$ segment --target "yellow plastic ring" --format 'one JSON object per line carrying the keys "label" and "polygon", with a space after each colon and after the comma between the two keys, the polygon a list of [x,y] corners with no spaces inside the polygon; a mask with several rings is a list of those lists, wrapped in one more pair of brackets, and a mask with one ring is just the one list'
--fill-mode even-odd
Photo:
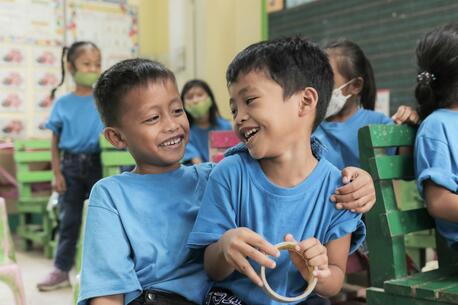
{"label": "yellow plastic ring", "polygon": [[[274,291],[270,286],[267,281],[265,271],[265,267],[261,265],[260,272],[260,276],[262,280],[265,293],[274,300],[279,302],[286,303],[296,302],[304,299],[312,292],[315,287],[317,283],[317,278],[313,274],[313,267],[308,266],[308,276],[307,281],[308,285],[304,292],[300,295],[293,297],[289,297],[281,295]],[[304,255],[296,250],[295,246],[296,248],[297,243],[293,242],[283,242],[275,245],[278,250],[291,250],[296,251],[300,256]]]}

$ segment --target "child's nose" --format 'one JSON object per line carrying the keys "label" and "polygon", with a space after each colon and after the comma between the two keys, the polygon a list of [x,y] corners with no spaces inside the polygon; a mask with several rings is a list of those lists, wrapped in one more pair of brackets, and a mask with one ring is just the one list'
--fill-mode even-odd
{"label": "child's nose", "polygon": [[166,132],[174,132],[179,129],[179,125],[177,121],[173,116],[169,115],[165,118],[165,123],[164,128]]}

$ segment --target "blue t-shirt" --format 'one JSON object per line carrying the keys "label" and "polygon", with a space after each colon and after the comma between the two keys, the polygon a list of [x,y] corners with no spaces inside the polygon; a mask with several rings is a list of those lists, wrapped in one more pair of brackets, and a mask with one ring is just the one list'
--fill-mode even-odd
{"label": "blue t-shirt", "polygon": [[[304,240],[314,236],[324,244],[349,234],[356,230],[362,231],[357,242],[352,245],[352,251],[358,248],[365,236],[365,228],[360,215],[346,210],[337,210],[329,198],[341,183],[341,176],[339,171],[325,159],[321,159],[310,175],[300,184],[291,188],[280,187],[272,183],[263,172],[258,161],[254,159],[245,151],[238,150],[237,154],[225,158],[217,165],[210,176],[207,187],[197,219],[188,240],[188,246],[195,248],[202,248],[219,240],[224,233],[232,228],[246,227],[256,232],[273,244],[284,241],[284,236],[290,232],[296,240]],[[277,266],[275,270],[265,269],[270,286],[279,293],[285,295],[298,295],[304,291],[306,284],[286,253],[277,260]],[[271,299],[256,285],[244,275],[235,272],[224,280],[214,285],[229,289],[246,303],[252,305],[282,304]],[[259,271],[259,265],[249,260],[255,270]]]}
{"label": "blue t-shirt", "polygon": [[186,247],[186,242],[195,220],[212,166],[208,163],[196,166],[183,166],[176,170],[167,173],[142,175],[128,172],[103,179],[95,184],[90,196],[85,232],[81,277],[81,288],[78,305],[87,304],[87,300],[94,297],[118,294],[124,294],[124,303],[127,304],[140,295],[143,289],[151,289],[178,294],[200,305],[210,286],[210,282],[203,268],[203,251],[192,251]]}
{"label": "blue t-shirt", "polygon": [[220,117],[217,119],[216,126],[204,129],[201,128],[194,124],[191,126],[190,131],[189,143],[187,144],[185,154],[183,160],[188,161],[194,158],[200,158],[204,162],[209,162],[209,138],[208,136],[210,131],[219,130],[231,130],[232,126],[228,121]]}
{"label": "blue t-shirt", "polygon": [[59,149],[73,153],[96,153],[100,151],[99,144],[99,137],[104,127],[96,108],[94,99],[92,95],[88,96],[80,96],[70,93],[59,98],[53,107],[49,120],[45,126],[59,136]]}
{"label": "blue t-shirt", "polygon": [[[361,128],[370,124],[391,124],[392,120],[384,114],[377,112],[361,108],[347,120],[343,122],[336,122],[322,121],[312,135],[318,138],[325,148],[322,156],[339,169],[342,169],[349,166],[360,167],[358,137],[358,130]],[[394,154],[395,151],[390,152],[390,154]]]}
{"label": "blue t-shirt", "polygon": [[[430,114],[421,124],[417,132],[415,147],[415,169],[417,181],[417,188],[423,197],[423,185],[425,181],[430,180],[436,184],[458,195],[458,112],[446,109],[439,109]],[[458,224],[440,219],[436,219],[436,226],[440,234],[445,237],[451,247],[458,247]]]}

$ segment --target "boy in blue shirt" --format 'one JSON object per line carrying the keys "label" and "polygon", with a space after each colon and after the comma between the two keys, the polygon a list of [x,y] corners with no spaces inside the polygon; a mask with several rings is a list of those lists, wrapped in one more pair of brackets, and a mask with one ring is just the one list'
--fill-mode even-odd
{"label": "boy in blue shirt", "polygon": [[[226,74],[235,131],[246,146],[246,150],[235,151],[221,162],[212,172],[196,222],[188,240],[188,246],[195,248],[205,248],[204,266],[210,277],[216,282],[205,304],[219,304],[221,297],[236,304],[265,305],[279,303],[269,298],[261,289],[262,281],[255,271],[262,265],[275,270],[267,270],[270,287],[278,293],[285,295],[297,295],[304,291],[307,265],[296,253],[290,252],[291,260],[286,256],[279,257],[279,251],[272,245],[284,241],[297,241],[296,248],[307,260],[318,280],[315,292],[325,296],[331,296],[339,292],[343,283],[348,254],[357,248],[365,236],[365,228],[360,215],[346,210],[340,212],[330,200],[330,196],[340,184],[340,172],[327,161],[314,154],[310,135],[324,117],[333,87],[333,74],[326,55],[315,45],[306,40],[297,37],[258,43],[250,46],[237,55],[229,66]],[[350,249],[351,233],[358,230],[355,239]],[[265,255],[278,257],[275,262]]]}
{"label": "boy in blue shirt", "polygon": [[173,304],[182,305],[201,304],[210,284],[202,263],[202,253],[186,248],[186,240],[193,226],[211,168],[209,164],[186,167],[180,165],[189,135],[189,126],[173,73],[157,62],[143,59],[132,59],[118,63],[103,73],[95,88],[95,96],[98,109],[106,126],[104,135],[116,148],[129,150],[137,164],[133,171],[103,179],[95,185],[90,195],[83,254],[79,305],[119,304]]}

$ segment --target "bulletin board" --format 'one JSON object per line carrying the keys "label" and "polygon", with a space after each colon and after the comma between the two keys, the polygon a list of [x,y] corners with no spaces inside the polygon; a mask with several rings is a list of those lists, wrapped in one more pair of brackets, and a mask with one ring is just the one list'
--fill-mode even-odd
{"label": "bulletin board", "polygon": [[[63,46],[78,40],[91,40],[101,48],[103,61],[102,66],[103,70],[121,59],[137,56],[139,47],[138,40],[138,6],[128,5],[122,0],[0,0],[0,69],[0,140],[10,140],[17,138],[37,138],[50,137],[50,132],[43,128],[49,116],[53,102],[49,98],[50,90],[57,85],[61,78],[60,61]],[[56,94],[61,95],[71,89],[71,81]]]}

